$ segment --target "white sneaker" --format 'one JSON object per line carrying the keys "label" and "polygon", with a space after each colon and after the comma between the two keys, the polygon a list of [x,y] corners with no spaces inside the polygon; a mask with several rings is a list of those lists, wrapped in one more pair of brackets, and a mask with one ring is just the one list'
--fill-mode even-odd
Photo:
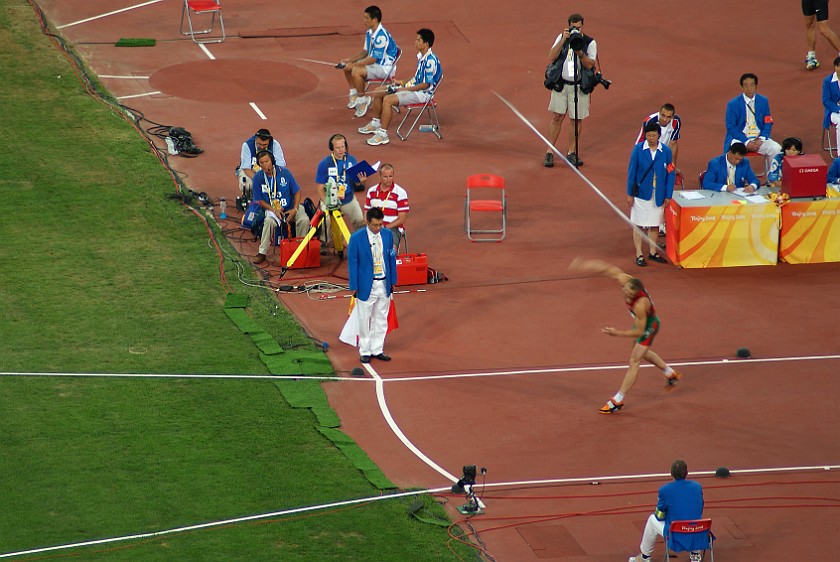
{"label": "white sneaker", "polygon": [[651,562],[652,558],[644,558],[642,554],[638,554],[637,556],[630,557],[627,562]]}
{"label": "white sneaker", "polygon": [[361,96],[357,99],[356,106],[355,117],[360,118],[366,114],[369,107],[371,103],[371,97],[367,96]]}
{"label": "white sneaker", "polygon": [[389,138],[386,131],[379,129],[373,137],[367,140],[367,144],[374,146],[378,145],[387,144],[390,142]]}
{"label": "white sneaker", "polygon": [[348,99],[347,108],[349,109],[353,109],[357,106],[358,97],[354,95],[350,95]]}
{"label": "white sneaker", "polygon": [[364,134],[374,134],[377,132],[378,128],[373,126],[372,123],[368,123],[368,124],[364,126],[357,129],[359,133]]}

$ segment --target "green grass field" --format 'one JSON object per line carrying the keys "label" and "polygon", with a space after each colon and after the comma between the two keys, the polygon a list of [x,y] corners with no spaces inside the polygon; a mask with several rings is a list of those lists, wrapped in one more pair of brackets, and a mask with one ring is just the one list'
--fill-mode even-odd
{"label": "green grass field", "polygon": [[[204,223],[179,202],[166,198],[176,190],[172,180],[141,135],[111,107],[89,96],[60,49],[41,33],[33,9],[24,0],[0,0],[0,140],[0,181],[3,215],[0,225],[0,371],[66,373],[210,373],[269,374],[257,347],[224,313],[226,290],[219,273],[219,258]],[[320,420],[308,409],[290,407],[274,380],[2,376],[0,380],[0,466],[3,508],[0,512],[0,554],[38,548],[155,531],[370,496],[381,493],[316,427]],[[69,556],[86,560],[219,560],[453,560],[474,557],[471,547],[449,543],[446,528],[419,522],[407,513],[415,498],[409,497],[128,541],[49,552],[20,559]],[[294,320],[259,288],[235,285],[232,290],[247,295],[253,319],[288,353],[318,350]],[[443,509],[427,496],[425,512],[443,518]],[[229,279],[235,284],[235,262],[225,261]]]}

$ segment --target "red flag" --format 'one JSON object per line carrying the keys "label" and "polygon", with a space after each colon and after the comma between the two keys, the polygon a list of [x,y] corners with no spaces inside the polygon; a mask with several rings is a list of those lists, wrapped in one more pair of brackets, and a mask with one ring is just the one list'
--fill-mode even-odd
{"label": "red flag", "polygon": [[389,309],[387,319],[387,330],[386,334],[391,332],[399,327],[395,305],[393,298],[390,301]]}

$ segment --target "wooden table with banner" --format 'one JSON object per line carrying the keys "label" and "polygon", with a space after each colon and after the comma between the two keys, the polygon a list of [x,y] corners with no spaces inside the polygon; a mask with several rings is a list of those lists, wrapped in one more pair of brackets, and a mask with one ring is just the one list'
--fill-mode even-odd
{"label": "wooden table with banner", "polygon": [[840,261],[840,198],[815,199],[811,198],[782,201],[780,205],[766,197],[772,192],[765,187],[751,197],[741,197],[732,193],[703,190],[677,191],[665,212],[668,256],[675,265],[688,268],[726,267],[756,265],[775,265],[779,260],[792,264],[834,262]]}
{"label": "wooden table with banner", "polygon": [[743,197],[730,193],[705,190],[691,190],[675,191],[674,196],[665,212],[667,244],[666,249],[670,260],[676,265],[687,268],[727,267],[757,265],[776,265],[778,258],[781,213],[777,204],[763,196],[768,191],[763,188],[752,197]]}

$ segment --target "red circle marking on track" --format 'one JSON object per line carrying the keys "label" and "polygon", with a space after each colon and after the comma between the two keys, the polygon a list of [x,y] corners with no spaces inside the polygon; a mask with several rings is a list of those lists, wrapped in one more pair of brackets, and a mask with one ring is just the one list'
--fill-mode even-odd
{"label": "red circle marking on track", "polygon": [[171,96],[197,101],[226,103],[261,102],[298,97],[314,90],[318,85],[319,79],[310,72],[288,64],[267,61],[236,59],[238,60],[218,60],[196,61],[169,66],[154,73],[150,78],[150,84],[154,89]]}

